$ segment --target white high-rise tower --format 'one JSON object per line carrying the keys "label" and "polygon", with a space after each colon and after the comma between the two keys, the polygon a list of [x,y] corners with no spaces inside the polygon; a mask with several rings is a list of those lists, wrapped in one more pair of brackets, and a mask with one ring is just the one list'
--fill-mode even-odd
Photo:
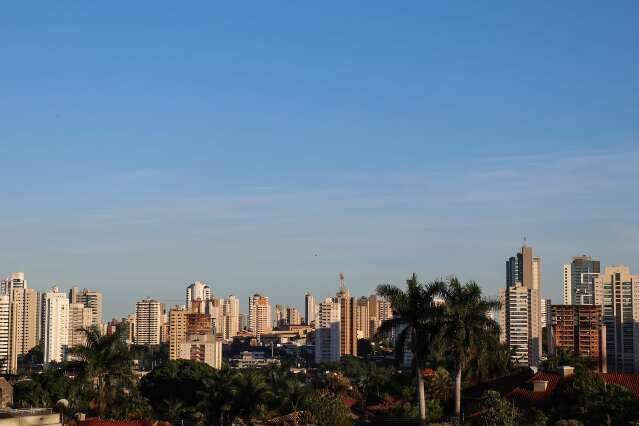
{"label": "white high-rise tower", "polygon": [[64,360],[65,354],[68,344],[69,320],[69,302],[66,293],[60,292],[58,287],[54,287],[49,291],[42,295],[43,343],[44,360],[45,364],[52,362],[60,362]]}
{"label": "white high-rise tower", "polygon": [[[211,299],[212,293],[211,288],[207,285],[200,281],[196,281],[188,286],[186,290],[186,302],[187,310],[191,311],[194,302],[203,302],[207,301]],[[200,305],[204,308],[204,302]]]}

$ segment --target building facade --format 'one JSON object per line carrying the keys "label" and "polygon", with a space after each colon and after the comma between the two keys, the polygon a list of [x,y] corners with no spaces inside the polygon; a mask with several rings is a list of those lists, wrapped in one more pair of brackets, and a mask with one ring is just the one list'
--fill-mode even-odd
{"label": "building facade", "polygon": [[69,337],[68,339],[69,347],[73,347],[83,345],[86,341],[85,334],[83,330],[93,325],[94,318],[94,314],[93,310],[82,303],[69,303]]}
{"label": "building facade", "polygon": [[232,340],[234,336],[238,335],[240,328],[240,302],[238,298],[230,294],[223,302],[223,326],[221,332],[225,341]]}
{"label": "building facade", "polygon": [[216,369],[222,369],[222,340],[214,335],[212,334],[192,334],[187,337],[180,345],[179,359],[183,359],[198,362],[205,363]]}
{"label": "building facade", "polygon": [[[212,296],[212,292],[210,287],[203,282],[199,281],[195,281],[186,288],[186,308],[191,311],[193,302],[202,302],[208,301]],[[205,305],[201,303],[202,309],[204,309]]]}
{"label": "building facade", "polygon": [[316,363],[327,362],[336,362],[340,360],[341,356],[341,332],[340,328],[341,315],[339,302],[336,299],[328,298],[319,304],[319,314],[318,323],[315,328],[314,358]]}
{"label": "building facade", "polygon": [[639,373],[639,276],[631,274],[629,267],[622,265],[607,267],[595,280],[595,296],[597,303],[602,305],[603,311],[603,321],[606,326],[606,345],[608,370],[613,372],[626,373]]}
{"label": "building facade", "polygon": [[69,342],[69,301],[66,293],[60,292],[56,286],[42,295],[42,317],[43,355],[45,364],[52,362],[60,362],[64,360]]}
{"label": "building facade", "polygon": [[249,320],[248,328],[253,334],[255,336],[259,338],[262,334],[272,331],[271,306],[268,297],[259,294],[255,294],[249,297]]}
{"label": "building facade", "polygon": [[314,296],[311,293],[307,292],[305,293],[304,310],[304,320],[306,325],[315,325],[318,321],[319,311],[319,307]]}
{"label": "building facade", "polygon": [[135,344],[140,345],[159,345],[163,336],[161,331],[163,322],[163,305],[158,301],[147,298],[136,303],[135,326]]}
{"label": "building facade", "polygon": [[300,325],[302,324],[302,320],[301,315],[298,309],[294,307],[287,307],[286,312],[286,321],[287,325]]}
{"label": "building facade", "polygon": [[595,282],[600,273],[600,261],[594,260],[589,256],[583,255],[584,256],[573,257],[571,263],[563,265],[563,284],[564,304],[569,305],[591,305],[595,304]]}
{"label": "building facade", "polygon": [[548,347],[548,355],[556,355],[561,349],[577,355],[591,359],[600,372],[607,372],[606,339],[606,329],[603,323],[602,307],[595,305],[552,305],[549,318]]}
{"label": "building facade", "polygon": [[78,303],[82,304],[86,307],[91,309],[92,316],[91,319],[91,324],[99,327],[102,323],[102,306],[103,302],[102,293],[84,288],[85,289],[80,290],[76,287],[69,290],[69,300],[70,304]]}
{"label": "building facade", "polygon": [[542,348],[541,311],[541,259],[533,256],[533,250],[530,246],[524,245],[519,253],[509,258],[506,263],[506,287],[500,290],[500,300],[502,305],[500,311],[501,340],[509,346],[513,354],[513,361],[523,365],[536,366],[540,363]]}
{"label": "building facade", "polygon": [[344,285],[344,279],[343,274],[340,274],[340,289],[336,295],[336,299],[340,307],[340,325],[341,345],[340,350],[342,355],[348,355],[357,356],[357,332],[356,327],[355,300],[350,295],[349,291]]}
{"label": "building facade", "polygon": [[355,317],[356,339],[371,339],[371,319],[369,307],[370,305],[369,301],[367,297],[361,297],[356,300],[355,305]]}

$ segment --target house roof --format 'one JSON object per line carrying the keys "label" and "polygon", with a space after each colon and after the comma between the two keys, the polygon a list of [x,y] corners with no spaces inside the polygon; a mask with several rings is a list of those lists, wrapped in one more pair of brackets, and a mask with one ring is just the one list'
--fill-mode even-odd
{"label": "house roof", "polygon": [[617,373],[604,373],[600,374],[606,384],[616,384],[621,386],[625,388],[635,396],[635,398],[639,399],[639,374]]}
{"label": "house roof", "polygon": [[[559,374],[550,372],[539,372],[535,374],[528,380],[524,383],[514,388],[512,391],[505,395],[505,397],[519,402],[532,402],[545,401],[550,397],[561,380],[561,376]],[[535,392],[533,388],[535,381],[546,381],[547,385],[546,390],[541,392]]]}

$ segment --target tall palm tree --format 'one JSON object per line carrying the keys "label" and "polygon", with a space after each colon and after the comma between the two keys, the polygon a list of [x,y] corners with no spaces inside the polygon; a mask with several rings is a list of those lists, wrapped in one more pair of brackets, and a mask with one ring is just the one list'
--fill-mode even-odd
{"label": "tall palm tree", "polygon": [[499,308],[499,302],[492,299],[484,298],[478,284],[472,281],[462,285],[456,277],[451,277],[445,283],[440,281],[440,285],[444,284],[445,289],[443,294],[444,298],[445,316],[439,335],[441,342],[453,359],[455,371],[455,399],[454,414],[459,418],[461,410],[461,387],[462,371],[473,356],[477,356],[477,349],[488,341],[492,341],[499,333],[499,325],[488,316],[488,312]]}
{"label": "tall palm tree", "polygon": [[97,326],[93,326],[82,329],[85,336],[85,342],[78,346],[71,348],[69,352],[80,372],[80,377],[92,386],[96,396],[91,403],[91,408],[95,410],[100,417],[104,416],[109,405],[122,393],[129,389],[133,383],[133,377],[131,369],[132,360],[125,339],[128,333],[127,324],[121,324],[112,335],[103,335]]}
{"label": "tall palm tree", "polygon": [[422,371],[431,354],[433,339],[437,332],[443,313],[443,308],[435,302],[435,297],[443,293],[443,286],[440,282],[430,283],[425,285],[418,282],[417,275],[413,274],[407,281],[407,290],[403,291],[394,285],[381,285],[377,287],[377,294],[388,299],[394,314],[393,318],[381,324],[378,334],[388,335],[392,332],[396,333],[394,346],[397,360],[403,359],[403,354],[407,344],[414,357],[417,379],[418,397],[421,423],[426,424],[426,401],[424,389],[424,380]]}

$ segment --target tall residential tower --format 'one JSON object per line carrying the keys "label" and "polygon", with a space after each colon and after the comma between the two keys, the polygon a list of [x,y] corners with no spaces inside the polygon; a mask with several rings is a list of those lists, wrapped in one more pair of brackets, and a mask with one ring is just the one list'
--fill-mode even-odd
{"label": "tall residential tower", "polygon": [[541,259],[533,256],[533,250],[530,246],[524,245],[519,253],[509,258],[506,264],[506,288],[500,289],[500,299],[502,303],[500,314],[501,340],[508,344],[513,354],[513,359],[524,365],[537,366],[540,360],[542,349],[541,316]]}

